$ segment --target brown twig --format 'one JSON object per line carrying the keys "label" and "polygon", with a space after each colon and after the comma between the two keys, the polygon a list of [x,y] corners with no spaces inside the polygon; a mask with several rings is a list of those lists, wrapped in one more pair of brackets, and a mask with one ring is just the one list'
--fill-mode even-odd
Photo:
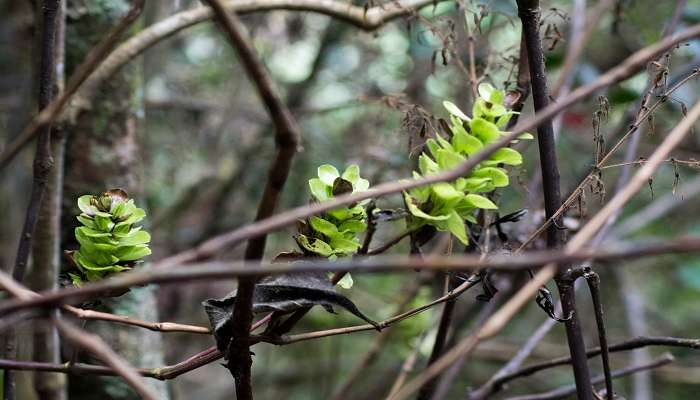
{"label": "brown twig", "polygon": [[406,231],[402,233],[389,240],[385,243],[374,249],[369,250],[366,255],[376,255],[381,254],[399,243],[405,238],[411,235],[412,231]]}
{"label": "brown twig", "polygon": [[[674,361],[674,357],[669,353],[666,353],[649,363],[637,365],[614,371],[612,374],[612,378],[618,378],[633,374],[638,372],[656,368],[666,365]],[[543,393],[530,395],[511,397],[506,400],[548,400],[561,399],[575,394],[577,390],[576,386],[568,386]],[[604,376],[597,376],[592,379],[589,384],[594,385],[599,384],[605,380]]]}
{"label": "brown twig", "polygon": [[[352,333],[371,330],[376,330],[377,326],[368,324],[360,325],[305,333],[293,335],[283,335],[274,337],[264,336],[257,336],[256,340],[279,345],[283,345],[325,337]],[[477,283],[476,281],[465,281],[453,290],[442,296],[428,303],[421,306],[404,312],[382,321],[376,324],[382,329],[423,312],[437,305],[456,298]]]}
{"label": "brown twig", "polygon": [[135,319],[128,316],[117,315],[109,313],[79,308],[67,305],[62,308],[80,319],[87,320],[98,320],[111,322],[148,329],[148,330],[160,332],[177,332],[203,334],[210,334],[211,330],[207,327],[168,322],[152,322]]}

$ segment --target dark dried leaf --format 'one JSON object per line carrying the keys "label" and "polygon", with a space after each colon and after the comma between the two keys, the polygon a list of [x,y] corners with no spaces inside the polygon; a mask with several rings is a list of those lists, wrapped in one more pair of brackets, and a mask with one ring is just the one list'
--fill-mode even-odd
{"label": "dark dried leaf", "polygon": [[332,192],[334,196],[339,196],[346,193],[352,193],[353,189],[352,183],[338,176],[333,183],[333,187]]}
{"label": "dark dried leaf", "polygon": [[[331,283],[323,273],[313,273],[309,272],[289,275],[280,275],[264,278],[256,285],[253,297],[253,310],[255,314],[275,311],[286,314],[302,308],[320,305],[329,312],[334,313],[333,306],[341,307],[372,325],[380,331],[379,325],[364,315],[351,300],[337,293]],[[210,299],[203,302],[204,309],[208,316],[217,344],[217,348],[223,351],[227,348],[231,338],[234,306],[237,291],[235,290],[223,298],[219,299]]]}

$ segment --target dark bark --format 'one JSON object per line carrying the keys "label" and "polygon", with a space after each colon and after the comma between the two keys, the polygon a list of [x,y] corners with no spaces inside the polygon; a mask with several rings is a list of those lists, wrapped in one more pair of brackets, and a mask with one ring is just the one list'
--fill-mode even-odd
{"label": "dark bark", "polygon": [[[560,294],[564,314],[568,319],[565,324],[569,347],[574,362],[573,366],[579,400],[589,400],[594,397],[590,385],[590,375],[585,354],[585,347],[575,303],[575,294],[573,284],[576,278],[568,276],[564,267],[555,278]],[[527,49],[531,80],[532,94],[535,111],[539,111],[549,106],[549,98],[543,54],[539,30],[539,22],[540,10],[538,0],[517,0],[518,12],[522,23],[523,35]],[[537,134],[543,185],[546,219],[554,215],[562,204],[560,191],[559,174],[552,120],[549,119],[538,125]],[[547,229],[547,247],[552,248],[560,247],[564,242],[564,232],[560,227],[560,220],[556,219]]]}
{"label": "dark bark", "polygon": [[[60,218],[63,189],[63,171],[65,139],[61,126],[54,126],[51,135],[51,142],[54,166],[50,173],[40,209],[32,251],[32,266],[28,273],[28,286],[34,290],[52,290],[58,288],[58,277],[61,263]],[[60,363],[60,343],[57,330],[48,320],[37,320],[34,326],[33,351],[33,360],[39,362]],[[37,371],[34,375],[34,387],[38,398],[44,400],[59,400],[67,398],[65,375]],[[64,1],[60,6],[56,24],[55,43],[55,80],[58,91],[62,90],[64,77],[60,66],[64,64],[65,18],[66,5]],[[58,310],[52,310],[52,314],[58,314]]]}

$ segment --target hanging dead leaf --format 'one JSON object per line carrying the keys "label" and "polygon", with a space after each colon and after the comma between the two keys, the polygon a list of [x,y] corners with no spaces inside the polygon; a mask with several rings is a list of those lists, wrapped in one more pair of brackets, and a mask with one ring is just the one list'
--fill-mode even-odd
{"label": "hanging dead leaf", "polygon": [[[323,273],[309,273],[304,273],[272,276],[264,278],[256,285],[253,297],[253,313],[279,312],[284,314],[293,312],[299,309],[319,305],[329,312],[334,313],[333,306],[341,307],[380,330],[380,326],[362,313],[351,300],[336,292],[332,284]],[[210,299],[203,302],[204,309],[208,316],[219,351],[225,351],[231,339],[234,306],[237,291],[235,290],[225,297],[218,299]]]}

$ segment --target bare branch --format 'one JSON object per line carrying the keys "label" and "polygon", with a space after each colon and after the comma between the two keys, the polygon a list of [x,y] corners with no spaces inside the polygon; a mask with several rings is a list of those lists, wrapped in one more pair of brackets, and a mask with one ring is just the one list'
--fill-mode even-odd
{"label": "bare branch", "polygon": [[[207,0],[219,25],[236,51],[250,78],[256,87],[276,128],[275,140],[278,149],[276,157],[269,169],[266,185],[258,207],[256,221],[270,217],[275,212],[281,193],[290,171],[292,161],[300,141],[300,134],[295,120],[276,92],[262,62],[258,58],[242,23],[234,13],[228,13],[220,0]],[[228,351],[228,367],[236,381],[236,393],[239,400],[252,399],[251,367],[252,361],[250,350],[250,332],[253,320],[253,295],[257,277],[239,278],[233,316],[232,338]],[[250,239],[245,254],[245,260],[260,260],[264,254],[266,235],[263,234]]]}
{"label": "bare branch", "polygon": [[[697,349],[700,349],[700,339],[692,339],[669,337],[638,337],[633,339],[609,346],[609,352],[616,352],[629,351],[650,346],[664,346]],[[504,375],[495,380],[493,388],[490,394],[494,393],[502,388],[508,382],[522,377],[529,376],[537,372],[559,366],[566,365],[571,363],[571,357],[567,356],[529,365]],[[601,348],[597,347],[586,351],[587,358],[598,356],[602,353]]]}
{"label": "bare branch", "polygon": [[[547,229],[547,248],[559,248],[565,242],[564,231],[559,228],[559,220],[554,215],[562,204],[560,186],[560,178],[552,119],[544,121],[538,126],[537,133],[546,217],[554,221]],[[554,278],[560,293],[562,309],[566,318],[565,325],[568,345],[574,361],[573,370],[578,391],[578,400],[593,400],[593,394],[589,383],[590,375],[585,354],[585,346],[575,300],[574,281],[567,272],[566,268],[563,264]],[[522,22],[523,36],[527,50],[531,80],[533,103],[536,112],[549,106],[549,98],[542,46],[540,38],[539,26],[540,11],[539,0],[517,0],[518,14]]]}
{"label": "bare branch", "polygon": [[[614,371],[612,374],[612,378],[617,378],[627,376],[638,372],[656,368],[666,365],[674,361],[674,357],[670,353],[666,353],[649,363],[637,365]],[[509,400],[549,400],[565,398],[576,393],[576,386],[567,386],[562,388],[557,389],[547,392],[538,394],[513,397],[507,399]],[[597,376],[590,381],[591,385],[599,384],[604,381],[604,376]]]}
{"label": "bare branch", "polygon": [[160,332],[177,332],[203,334],[210,334],[211,330],[207,327],[182,324],[170,322],[153,322],[140,320],[125,316],[74,307],[66,304],[63,308],[80,319],[87,320],[98,320],[111,322],[148,329],[148,330]]}

